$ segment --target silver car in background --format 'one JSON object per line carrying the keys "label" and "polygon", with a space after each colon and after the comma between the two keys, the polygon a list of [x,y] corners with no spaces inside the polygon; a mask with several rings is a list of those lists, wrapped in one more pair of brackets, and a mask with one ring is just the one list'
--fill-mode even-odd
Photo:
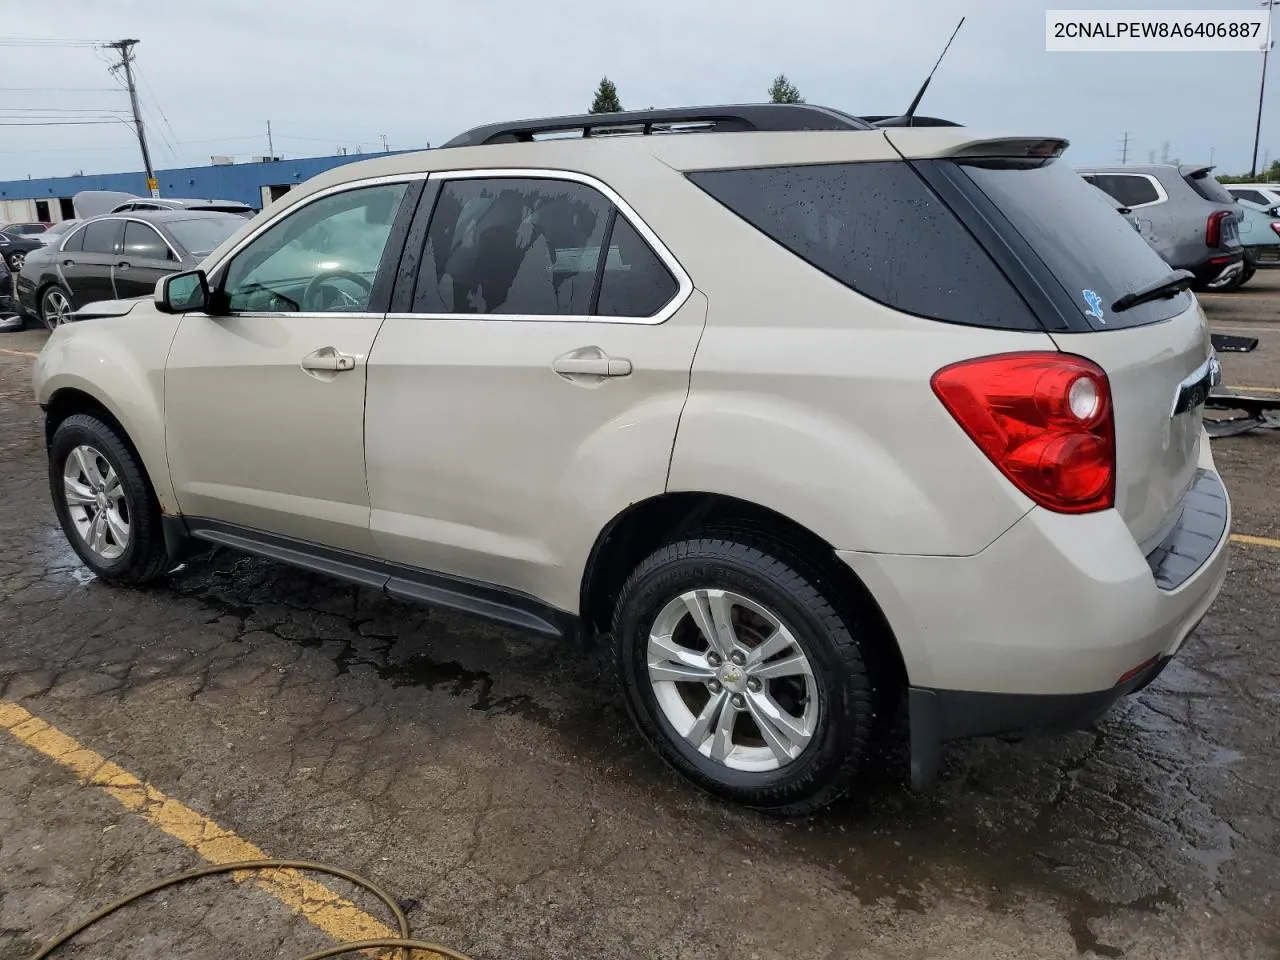
{"label": "silver car in background", "polygon": [[1192,271],[1199,289],[1229,289],[1237,286],[1244,273],[1243,250],[1238,233],[1240,214],[1235,198],[1211,175],[1212,166],[1157,164],[1077,168],[1082,177],[1129,208],[1141,234],[1172,267]]}

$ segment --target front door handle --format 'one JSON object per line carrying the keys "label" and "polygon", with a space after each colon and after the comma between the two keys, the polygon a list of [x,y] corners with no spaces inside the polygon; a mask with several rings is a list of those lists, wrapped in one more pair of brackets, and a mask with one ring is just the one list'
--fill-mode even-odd
{"label": "front door handle", "polygon": [[120,262],[115,265],[116,269],[130,269],[132,265],[128,262]]}
{"label": "front door handle", "polygon": [[301,361],[302,369],[309,371],[318,371],[337,372],[353,370],[356,364],[356,358],[351,355],[339,352],[334,347],[324,347],[316,350],[303,357]]}
{"label": "front door handle", "polygon": [[62,261],[62,266],[71,266],[75,265],[75,261],[71,259],[66,259]]}
{"label": "front door handle", "polygon": [[561,376],[620,377],[630,375],[632,371],[632,365],[629,359],[609,357],[597,347],[590,347],[575,351],[557,358],[552,362],[552,369]]}

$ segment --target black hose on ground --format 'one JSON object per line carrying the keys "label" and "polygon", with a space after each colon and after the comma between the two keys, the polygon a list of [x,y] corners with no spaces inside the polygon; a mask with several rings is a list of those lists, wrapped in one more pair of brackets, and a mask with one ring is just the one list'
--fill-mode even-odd
{"label": "black hose on ground", "polygon": [[323,863],[310,861],[267,859],[210,866],[167,878],[131,893],[106,906],[44,946],[29,960],[43,960],[70,940],[115,912],[160,890],[213,875],[274,869],[289,869],[320,873],[343,879],[364,890],[384,904],[394,917],[400,933],[399,937],[367,940],[336,945],[308,955],[299,960],[326,960],[354,951],[372,949],[397,949],[403,951],[406,960],[414,951],[431,951],[451,960],[472,960],[467,956],[442,945],[413,939],[406,915],[394,898],[374,882],[350,871]]}

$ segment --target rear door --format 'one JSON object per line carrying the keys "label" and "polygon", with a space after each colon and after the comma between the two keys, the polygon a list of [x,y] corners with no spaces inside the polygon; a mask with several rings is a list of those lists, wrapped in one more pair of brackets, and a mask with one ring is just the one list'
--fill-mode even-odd
{"label": "rear door", "polygon": [[520,172],[507,175],[433,174],[434,212],[406,254],[407,271],[369,362],[366,442],[372,530],[380,555],[395,562],[524,591],[562,609],[576,610],[582,565],[598,533],[621,508],[662,492],[706,307],[678,263],[620,198],[602,183],[570,172]]}
{"label": "rear door", "polygon": [[69,243],[58,256],[57,263],[59,273],[71,294],[74,305],[78,307],[96,301],[116,298],[112,276],[113,268],[118,256],[123,232],[123,220],[114,218],[90,221],[81,231],[82,239],[75,245],[77,249],[67,249],[73,245]]}
{"label": "rear door", "polygon": [[178,254],[153,226],[139,220],[127,220],[124,225],[121,255],[114,262],[112,275],[117,297],[124,298],[147,296],[153,294],[157,282],[162,276],[180,269]]}
{"label": "rear door", "polygon": [[1185,292],[1118,311],[1114,305],[1123,296],[1169,277],[1171,268],[1123,222],[1084,194],[1089,188],[1061,160],[1040,164],[1005,162],[960,162],[957,169],[1006,222],[1006,234],[1019,238],[1049,280],[1055,302],[1068,319],[1064,329],[1050,332],[1060,349],[1095,361],[1106,371],[1114,398],[1117,459],[1116,506],[1139,545],[1152,547],[1176,520],[1179,503],[1193,480],[1201,451],[1203,402],[1183,408],[1175,405],[1182,383],[1200,383],[1207,375],[1211,350],[1206,320],[1195,298]]}

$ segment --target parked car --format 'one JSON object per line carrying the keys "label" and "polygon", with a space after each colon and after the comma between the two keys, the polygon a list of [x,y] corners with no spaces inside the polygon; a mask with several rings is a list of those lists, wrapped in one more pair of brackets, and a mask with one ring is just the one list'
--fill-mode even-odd
{"label": "parked car", "polygon": [[1141,233],[1170,266],[1193,272],[1199,289],[1221,289],[1233,286],[1243,271],[1243,250],[1238,237],[1239,206],[1218,181],[1210,176],[1211,166],[1157,164],[1082,168],[1078,170],[1085,179],[1130,208],[1137,219]]}
{"label": "parked car", "polygon": [[[382,157],[332,169],[279,199],[192,270],[163,278],[153,298],[99,305],[53,332],[34,366],[36,394],[45,412],[53,503],[70,545],[103,582],[134,585],[159,578],[198,545],[219,544],[554,638],[607,633],[624,703],[646,738],[684,776],[715,795],[778,814],[814,810],[850,789],[864,753],[906,699],[915,786],[931,782],[948,739],[1086,723],[1157,676],[1206,614],[1225,577],[1231,512],[1202,424],[1203,399],[1219,377],[1203,314],[1187,284],[1062,161],[1063,140],[982,137],[962,127],[883,128],[812,105],[762,105],[555,118],[478,127],[431,151]],[[534,138],[628,123],[637,135]],[[647,135],[660,124],[698,124],[703,132]]]}
{"label": "parked car", "polygon": [[153,211],[90,218],[71,231],[57,244],[30,252],[17,282],[19,299],[25,309],[52,329],[65,321],[77,306],[103,300],[124,299],[152,295],[159,277],[193,267],[245,222],[241,217],[225,213],[188,211]]}
{"label": "parked car", "polygon": [[114,213],[122,213],[138,211],[179,210],[206,211],[232,213],[247,217],[251,216],[257,212],[253,207],[238,201],[199,199],[157,198],[139,198],[120,203],[110,211]]}
{"label": "parked car", "polygon": [[1136,231],[1142,233],[1137,219],[1130,208],[1099,188],[1094,187],[1094,194],[1111,209],[1115,210]]}
{"label": "parked car", "polygon": [[[1271,184],[1255,183],[1253,184],[1223,184],[1224,188],[1243,205],[1264,211],[1275,211],[1280,210],[1280,184]],[[1280,212],[1275,215],[1280,216]]]}
{"label": "parked car", "polygon": [[39,234],[44,232],[47,228],[49,224],[38,222],[18,222],[16,223],[7,223],[0,227],[0,232],[11,235],[22,236]]}
{"label": "parked car", "polygon": [[4,259],[12,272],[16,273],[21,270],[28,254],[43,247],[43,244],[37,235],[13,234],[0,231],[0,254]]}
{"label": "parked car", "polygon": [[1265,212],[1239,200],[1241,218],[1239,233],[1245,256],[1244,270],[1236,287],[1241,286],[1250,280],[1258,268],[1280,268],[1280,208]]}
{"label": "parked car", "polygon": [[73,218],[51,224],[48,229],[36,235],[37,238],[44,247],[59,245],[64,235],[81,221]]}

